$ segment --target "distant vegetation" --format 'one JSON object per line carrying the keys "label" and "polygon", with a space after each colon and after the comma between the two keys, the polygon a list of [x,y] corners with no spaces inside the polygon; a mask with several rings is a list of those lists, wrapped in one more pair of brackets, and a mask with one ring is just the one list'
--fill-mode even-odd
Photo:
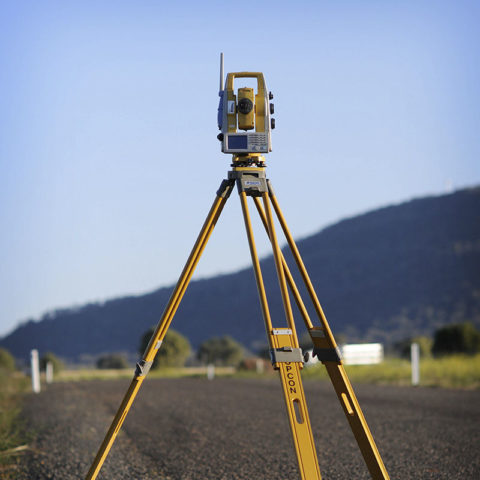
{"label": "distant vegetation", "polygon": [[224,336],[220,337],[214,337],[203,342],[198,349],[197,358],[204,364],[211,364],[225,366],[238,366],[244,357],[244,348],[230,336]]}
{"label": "distant vegetation", "polygon": [[435,356],[439,356],[451,354],[475,354],[480,352],[480,333],[471,322],[464,322],[464,323],[449,325],[439,329],[435,332],[433,344],[432,348],[432,352]]}
{"label": "distant vegetation", "polygon": [[[480,388],[480,353],[474,356],[454,355],[439,358],[422,358],[420,362],[420,386],[455,388]],[[393,358],[387,358],[383,363],[374,365],[347,365],[345,369],[352,384],[359,383],[384,384],[406,386],[411,385],[411,365],[408,360]],[[302,377],[309,379],[329,379],[325,368],[321,364],[302,369]]]}
{"label": "distant vegetation", "polygon": [[21,445],[24,440],[24,436],[19,422],[21,405],[21,399],[22,395],[27,389],[28,385],[28,381],[26,377],[15,369],[15,364],[13,360],[13,356],[5,349],[0,349],[0,477],[5,480],[15,479],[15,473],[14,465],[18,458],[18,454],[22,452],[26,447]]}
{"label": "distant vegetation", "polygon": [[418,336],[412,337],[399,342],[396,342],[393,346],[393,352],[402,358],[409,359],[411,354],[411,344],[414,343],[419,344],[420,354],[422,357],[427,358],[432,356],[432,348],[433,342],[432,338],[425,336]]}
{"label": "distant vegetation", "polygon": [[0,370],[3,370],[8,372],[12,372],[15,368],[15,360],[13,356],[11,355],[9,351],[3,348],[0,348]]}
{"label": "distant vegetation", "polygon": [[[156,355],[152,368],[154,369],[164,367],[180,367],[184,366],[187,359],[191,354],[191,348],[190,343],[187,338],[178,332],[172,329],[169,329],[166,334],[160,347]],[[142,336],[139,349],[140,356],[143,356],[155,329],[152,327]]]}
{"label": "distant vegetation", "polygon": [[108,354],[102,356],[97,360],[96,365],[98,369],[124,369],[129,367],[128,362],[124,355],[120,354]]}
{"label": "distant vegetation", "polygon": [[[480,331],[471,323],[465,322],[460,324],[452,324],[435,330],[433,339],[425,336],[410,338],[395,344],[393,352],[396,356],[389,355],[382,364],[368,365],[354,365],[345,367],[350,380],[354,382],[407,385],[411,384],[410,348],[413,341],[420,346],[420,384],[424,386],[436,386],[454,388],[480,388]],[[328,378],[326,371],[321,364],[304,369],[304,378]]]}
{"label": "distant vegetation", "polygon": [[53,353],[51,352],[46,352],[40,359],[40,369],[45,372],[47,363],[51,363],[53,368],[53,371],[56,375],[64,369],[64,362]]}

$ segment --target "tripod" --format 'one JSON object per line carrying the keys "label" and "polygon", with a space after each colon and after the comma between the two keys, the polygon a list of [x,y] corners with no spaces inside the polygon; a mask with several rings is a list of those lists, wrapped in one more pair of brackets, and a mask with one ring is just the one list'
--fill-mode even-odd
{"label": "tripod", "polygon": [[[266,175],[263,157],[252,154],[245,156],[234,156],[232,167],[227,179],[223,180],[194,246],[173,292],[140,362],[136,366],[133,379],[92,464],[86,478],[91,480],[96,478],[107,456],[131,406],[151,366],[164,337],[177,310],[208,240],[235,185],[238,189],[258,292],[273,366],[279,373],[301,479],[306,480],[321,479],[319,466],[300,374],[304,359],[298,341],[292,310],[289,288],[304,321],[314,346],[313,353],[325,366],[372,478],[376,480],[385,480],[389,477],[344,369],[338,348],[301,257],[281,211],[272,187]],[[272,325],[262,274],[254,240],[247,200],[251,196],[271,243],[286,319],[287,327],[276,327]],[[277,241],[272,207],[281,226],[321,326],[314,326]]]}

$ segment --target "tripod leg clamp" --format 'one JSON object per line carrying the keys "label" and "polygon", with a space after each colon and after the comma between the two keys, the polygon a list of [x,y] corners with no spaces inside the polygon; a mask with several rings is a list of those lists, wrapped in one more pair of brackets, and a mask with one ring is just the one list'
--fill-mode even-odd
{"label": "tripod leg clamp", "polygon": [[148,362],[144,360],[142,360],[136,364],[135,375],[136,377],[143,376],[147,375],[153,363],[153,361]]}
{"label": "tripod leg clamp", "polygon": [[288,363],[293,362],[303,363],[303,357],[301,348],[295,348],[286,346],[281,348],[271,349],[270,352],[271,360],[272,364],[284,362]]}
{"label": "tripod leg clamp", "polygon": [[341,363],[341,359],[342,360],[340,351],[338,347],[334,348],[320,348],[314,347],[312,356],[317,357],[319,361],[324,362],[334,362]]}
{"label": "tripod leg clamp", "polygon": [[219,188],[216,193],[219,197],[223,198],[228,199],[233,189],[234,183],[235,185],[235,180],[231,179],[227,179],[223,180]]}

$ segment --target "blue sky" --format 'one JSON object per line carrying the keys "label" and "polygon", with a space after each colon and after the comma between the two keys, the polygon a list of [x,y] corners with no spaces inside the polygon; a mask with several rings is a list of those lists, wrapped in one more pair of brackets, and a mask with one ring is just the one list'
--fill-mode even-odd
{"label": "blue sky", "polygon": [[[191,2],[129,1],[36,2],[2,1],[0,22],[0,249],[3,259],[0,271],[0,336],[27,318],[38,318],[48,310],[127,294],[140,294],[176,281],[220,183],[229,169],[230,157],[219,152],[216,121],[219,52],[225,52],[225,71],[262,71],[275,97],[277,127],[273,133],[273,152],[267,156],[268,172],[292,232],[299,239],[337,220],[381,206],[480,183],[480,103],[479,2],[469,1],[404,1]],[[249,265],[249,255],[236,194],[230,200],[197,271],[203,277]],[[268,252],[261,230],[257,228],[260,253]]]}

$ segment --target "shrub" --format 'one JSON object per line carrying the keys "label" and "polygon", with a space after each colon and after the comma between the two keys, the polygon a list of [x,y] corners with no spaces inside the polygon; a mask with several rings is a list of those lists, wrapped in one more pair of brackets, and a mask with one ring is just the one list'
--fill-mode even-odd
{"label": "shrub", "polygon": [[40,369],[42,370],[46,370],[46,366],[49,361],[52,364],[54,373],[58,373],[62,370],[64,369],[64,365],[63,361],[58,358],[55,354],[51,352],[47,352],[41,357],[40,362]]}
{"label": "shrub", "polygon": [[[169,329],[166,334],[160,347],[157,353],[153,364],[151,368],[153,369],[161,367],[182,367],[191,353],[191,348],[189,340],[184,336],[178,332],[172,329]],[[143,355],[155,330],[152,326],[142,337],[139,350],[140,355]]]}
{"label": "shrub", "polygon": [[124,355],[120,354],[109,354],[102,356],[97,360],[96,365],[98,369],[124,369],[129,367],[128,363]]}
{"label": "shrub", "polygon": [[465,322],[463,323],[448,325],[437,330],[434,335],[434,341],[432,349],[434,355],[439,356],[449,354],[463,353],[468,354],[474,354],[480,351],[480,333],[471,322]]}
{"label": "shrub", "polygon": [[424,336],[416,336],[418,337],[409,338],[395,344],[393,348],[397,351],[401,358],[409,359],[411,354],[411,344],[416,342],[419,346],[420,352],[421,357],[426,358],[431,357],[433,340],[431,338]]}
{"label": "shrub", "polygon": [[200,361],[206,364],[236,366],[240,363],[244,356],[244,348],[230,336],[224,336],[222,337],[215,337],[205,341],[200,346],[197,356]]}
{"label": "shrub", "polygon": [[9,351],[3,348],[0,348],[0,369],[3,369],[7,371],[11,371],[15,370],[15,362],[14,358],[10,353]]}

